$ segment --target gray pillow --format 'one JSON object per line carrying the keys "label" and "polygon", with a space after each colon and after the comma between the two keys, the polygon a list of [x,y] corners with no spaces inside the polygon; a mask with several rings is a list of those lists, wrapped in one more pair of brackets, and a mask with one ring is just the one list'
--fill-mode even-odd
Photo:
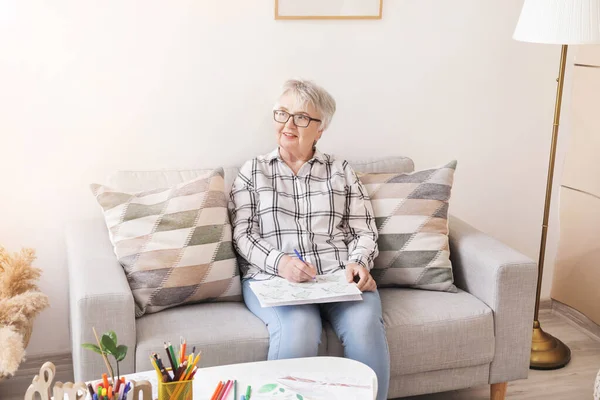
{"label": "gray pillow", "polygon": [[393,286],[452,292],[457,292],[453,282],[452,266],[449,258],[448,221],[448,206],[457,162],[453,161],[441,167],[411,173],[391,174],[358,174],[370,197],[379,234],[378,242],[379,254],[375,260],[372,275],[380,287]]}
{"label": "gray pillow", "polygon": [[213,301],[241,301],[241,286],[235,253],[232,244],[232,232],[227,210],[227,202],[224,190],[223,169],[217,169],[206,172],[191,180],[172,187],[129,193],[96,184],[91,185],[91,189],[102,208],[115,254],[124,269],[136,303],[136,317],[168,308],[189,303]]}

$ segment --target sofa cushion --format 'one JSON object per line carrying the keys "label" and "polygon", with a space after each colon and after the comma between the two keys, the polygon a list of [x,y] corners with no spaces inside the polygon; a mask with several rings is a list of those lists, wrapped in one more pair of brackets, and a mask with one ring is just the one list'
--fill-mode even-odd
{"label": "sofa cushion", "polygon": [[[164,352],[163,342],[179,343],[180,336],[185,337],[189,350],[194,346],[202,352],[200,367],[207,367],[247,362],[263,361],[267,359],[269,343],[269,336],[267,328],[261,320],[248,310],[244,303],[213,303],[188,305],[153,314],[149,314],[137,319],[136,325],[137,335],[136,360],[136,371],[144,371],[153,369],[148,356],[153,351],[158,353],[162,356]],[[323,332],[319,349],[319,355],[326,355],[326,347],[325,332]]]}
{"label": "sofa cushion", "polygon": [[[494,334],[493,315],[491,309],[475,297],[461,290],[456,293],[393,288],[380,289],[383,309],[383,314],[391,360],[391,376],[403,375],[431,371],[472,366],[490,363],[493,359],[495,339]],[[328,355],[343,356],[342,346],[334,333],[327,331]]]}
{"label": "sofa cushion", "polygon": [[[390,288],[380,290],[391,362],[391,376],[481,365],[490,363],[494,355],[494,335],[492,310],[475,297],[461,290],[455,293]],[[261,320],[249,311],[244,303],[212,303],[183,306],[138,318],[136,325],[137,333],[136,372],[152,369],[148,356],[153,351],[164,354],[163,341],[177,343],[181,335],[185,336],[188,346],[195,346],[203,352],[201,367],[267,360],[269,341],[267,328]],[[324,329],[318,354],[343,357],[343,347],[329,323],[324,321]]]}
{"label": "sofa cushion", "polygon": [[[169,187],[195,178],[211,170],[209,169],[202,169],[172,169],[150,170],[128,171],[119,171],[107,177],[107,185],[126,191],[136,191],[149,190],[161,187]],[[412,172],[414,168],[414,163],[410,158],[404,157],[388,157],[386,158],[377,158],[361,160],[349,161],[350,165],[358,172],[371,173],[405,173]],[[224,168],[225,189],[225,193],[229,193],[232,185],[238,173],[238,168],[234,167]]]}
{"label": "sofa cushion", "polygon": [[232,244],[232,234],[227,211],[227,199],[223,191],[224,183],[222,170],[217,169],[186,182],[167,188],[138,192],[126,192],[97,184],[91,185],[97,201],[101,205],[115,253],[124,269],[136,303],[136,316],[159,311],[182,304],[207,301],[241,301],[241,287],[236,259]]}
{"label": "sofa cushion", "polygon": [[441,167],[410,173],[378,173],[358,174],[370,197],[379,236],[378,240],[379,254],[375,260],[372,274],[380,287],[395,286],[454,292],[456,291],[453,281],[452,267],[449,256],[448,221],[448,208],[456,163],[455,160]]}
{"label": "sofa cushion", "polygon": [[[157,188],[169,187],[194,179],[214,169],[161,169],[159,170],[118,171],[112,174],[107,177],[107,185],[128,192],[150,190]],[[232,185],[238,173],[238,168],[234,167],[223,168],[224,174],[224,192],[228,195]]]}
{"label": "sofa cushion", "polygon": [[355,172],[368,173],[411,173],[414,169],[414,164],[411,158],[398,156],[399,157],[394,157],[376,158],[360,160],[348,160],[348,162]]}

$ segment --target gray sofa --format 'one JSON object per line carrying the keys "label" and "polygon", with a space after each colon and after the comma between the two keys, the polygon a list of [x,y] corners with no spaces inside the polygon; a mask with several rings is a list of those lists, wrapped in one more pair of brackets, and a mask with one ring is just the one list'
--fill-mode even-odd
{"label": "gray sofa", "polygon": [[[450,217],[450,249],[458,294],[400,288],[380,289],[391,358],[390,398],[445,391],[486,384],[492,384],[527,378],[528,372],[537,268],[532,260],[456,218]],[[180,333],[185,336],[189,346],[196,346],[203,351],[202,367],[266,360],[268,347],[268,332],[263,323],[240,302],[186,305],[135,319],[133,298],[122,268],[115,256],[99,209],[97,218],[70,224],[66,233],[69,278],[70,318],[73,363],[76,381],[98,378],[105,369],[102,359],[95,353],[82,349],[81,344],[94,341],[92,326],[100,333],[114,328],[121,342],[129,346],[130,352],[121,365],[121,373],[150,370],[149,352],[161,350],[163,341],[178,342]],[[118,172],[103,183],[125,190],[139,190],[169,186],[195,177],[200,170],[163,170],[151,171]],[[410,172],[415,168],[411,159],[401,157],[350,163],[357,172]],[[343,348],[331,328],[325,323],[319,355],[343,356]],[[237,173],[237,168],[226,168],[225,175],[227,191]]]}

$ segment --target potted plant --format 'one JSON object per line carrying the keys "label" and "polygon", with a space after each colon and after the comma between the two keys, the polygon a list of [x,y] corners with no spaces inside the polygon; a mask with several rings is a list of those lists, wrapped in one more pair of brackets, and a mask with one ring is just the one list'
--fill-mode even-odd
{"label": "potted plant", "polygon": [[98,344],[88,343],[82,344],[82,347],[93,351],[101,355],[104,360],[112,380],[114,381],[114,371],[111,364],[106,355],[111,355],[115,360],[117,371],[117,380],[120,379],[120,374],[119,363],[126,357],[128,348],[124,345],[118,345],[117,340],[117,334],[113,331],[109,331],[103,334],[101,338],[99,339],[94,327],[93,330]]}

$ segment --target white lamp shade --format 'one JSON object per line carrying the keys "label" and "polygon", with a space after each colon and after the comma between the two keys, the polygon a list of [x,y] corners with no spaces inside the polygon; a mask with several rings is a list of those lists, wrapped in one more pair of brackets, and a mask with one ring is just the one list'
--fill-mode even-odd
{"label": "white lamp shade", "polygon": [[587,44],[600,43],[600,0],[525,0],[513,38],[520,41],[529,42],[567,45],[574,44]]}

